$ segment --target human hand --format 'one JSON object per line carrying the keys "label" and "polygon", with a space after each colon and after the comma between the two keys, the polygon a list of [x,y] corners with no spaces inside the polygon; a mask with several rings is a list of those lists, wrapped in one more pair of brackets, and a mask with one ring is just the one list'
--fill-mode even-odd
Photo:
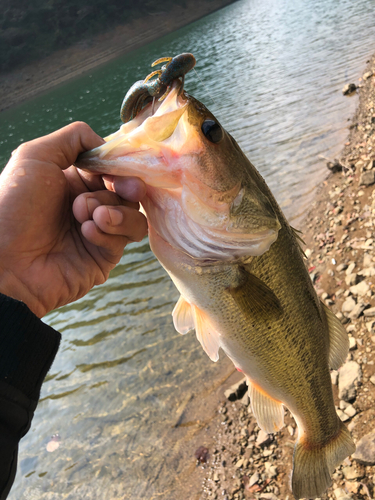
{"label": "human hand", "polygon": [[[77,170],[72,164],[80,153],[101,145],[104,141],[86,124],[78,122],[67,126],[51,134],[23,144],[15,150],[9,162],[0,176],[0,292],[24,302],[40,318],[53,309],[74,301],[83,296],[95,285],[103,283],[120,259],[127,243],[131,241],[141,241],[147,231],[147,220],[138,210],[140,201],[145,194],[145,185],[140,179],[127,177],[106,180],[112,191],[106,190],[102,177]],[[117,194],[113,192],[115,184]]]}

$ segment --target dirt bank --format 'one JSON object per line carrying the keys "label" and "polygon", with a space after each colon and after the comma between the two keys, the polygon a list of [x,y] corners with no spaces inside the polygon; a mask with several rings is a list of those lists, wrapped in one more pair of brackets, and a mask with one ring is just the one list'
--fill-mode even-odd
{"label": "dirt bank", "polygon": [[[375,78],[375,56],[369,63],[365,76],[357,82],[360,99],[357,111],[349,126],[350,134],[339,161],[344,171],[328,175],[305,222],[304,238],[306,243],[307,266],[319,296],[336,314],[345,326],[350,338],[350,349],[346,363],[338,372],[332,372],[335,401],[340,418],[348,424],[358,448],[356,458],[350,457],[333,473],[333,485],[324,497],[340,500],[374,498],[375,463],[374,434],[367,435],[375,429],[375,255]],[[215,424],[215,440],[209,449],[208,464],[202,464],[202,489],[201,500],[216,499],[230,500],[257,499],[293,499],[289,486],[294,444],[296,437],[296,425],[290,414],[286,411],[285,427],[275,435],[266,436],[258,427],[250,409],[247,394],[241,400],[229,401],[223,393]],[[349,382],[344,386],[343,371],[349,372]],[[236,393],[232,398],[240,397],[245,392],[243,387]],[[240,374],[235,374],[230,383],[241,378]],[[361,448],[372,456],[364,457]],[[363,446],[357,445],[363,439]]]}
{"label": "dirt bank", "polygon": [[63,50],[58,51],[43,59],[7,73],[0,75],[0,112],[20,103],[72,78],[80,75],[123,54],[136,49],[205,16],[210,13],[232,3],[236,0],[215,0],[215,2],[203,3],[198,0],[188,0],[186,8],[176,7],[168,11],[164,11],[116,28],[111,31],[83,41]]}

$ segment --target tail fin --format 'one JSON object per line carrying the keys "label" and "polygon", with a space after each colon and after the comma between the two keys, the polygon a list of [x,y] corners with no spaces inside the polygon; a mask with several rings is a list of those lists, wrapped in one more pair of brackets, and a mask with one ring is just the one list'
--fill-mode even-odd
{"label": "tail fin", "polygon": [[337,435],[325,445],[321,446],[311,446],[306,442],[302,442],[298,440],[294,451],[293,460],[292,491],[295,498],[298,499],[304,498],[309,499],[314,499],[321,496],[332,483],[330,476],[338,465],[348,456],[355,452],[355,446],[349,432],[343,423],[339,419],[339,431]]}

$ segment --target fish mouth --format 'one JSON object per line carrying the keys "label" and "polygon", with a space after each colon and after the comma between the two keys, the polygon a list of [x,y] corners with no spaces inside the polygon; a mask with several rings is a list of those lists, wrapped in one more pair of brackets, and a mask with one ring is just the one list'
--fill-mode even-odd
{"label": "fish mouth", "polygon": [[78,168],[92,173],[125,176],[138,176],[148,185],[153,187],[166,188],[180,187],[181,183],[168,165],[170,161],[178,152],[178,144],[186,140],[184,127],[179,127],[179,134],[175,133],[181,118],[188,108],[188,96],[185,92],[181,92],[181,83],[178,79],[172,84],[170,92],[164,100],[148,104],[130,121],[122,125],[118,131],[104,138],[106,144],[80,154],[74,164]]}

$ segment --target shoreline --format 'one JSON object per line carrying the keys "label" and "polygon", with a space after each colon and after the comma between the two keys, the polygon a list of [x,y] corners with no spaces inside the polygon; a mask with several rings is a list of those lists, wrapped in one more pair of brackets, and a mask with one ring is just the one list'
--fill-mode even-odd
{"label": "shoreline", "polygon": [[110,31],[79,42],[65,49],[55,52],[45,58],[0,75],[0,112],[17,105],[71,79],[88,72],[122,55],[158,39],[231,4],[237,0],[218,0],[211,4],[201,3],[197,0],[190,0],[187,8],[175,7],[167,12],[163,12],[140,19],[128,24],[119,26]]}
{"label": "shoreline", "polygon": [[[375,54],[369,62],[364,73],[368,78],[359,78],[359,100],[356,112],[349,125],[349,135],[338,162],[345,168],[340,172],[327,174],[305,219],[305,229],[302,236],[305,241],[306,264],[318,295],[330,308],[344,325],[349,335],[350,349],[346,362],[339,370],[331,372],[335,403],[338,415],[348,427],[357,446],[357,452],[337,468],[332,476],[333,484],[322,497],[340,500],[374,498],[375,491],[375,350]],[[206,446],[209,450],[209,460],[202,464],[202,488],[200,500],[219,498],[230,500],[278,499],[293,500],[290,485],[293,451],[297,433],[296,425],[288,410],[285,411],[285,427],[277,433],[268,436],[260,430],[252,413],[241,375],[236,373],[222,389],[215,422],[211,424]],[[343,372],[348,372],[348,386],[344,386]]]}

